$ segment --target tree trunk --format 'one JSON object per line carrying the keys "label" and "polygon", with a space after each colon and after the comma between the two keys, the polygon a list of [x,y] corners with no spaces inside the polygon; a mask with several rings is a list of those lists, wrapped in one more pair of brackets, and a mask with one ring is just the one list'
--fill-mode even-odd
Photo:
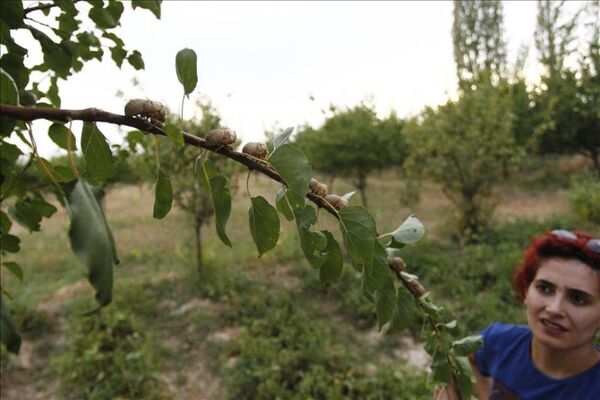
{"label": "tree trunk", "polygon": [[367,180],[366,175],[362,174],[359,174],[358,183],[358,190],[360,191],[362,204],[364,208],[367,208],[367,201],[366,192]]}
{"label": "tree trunk", "polygon": [[201,277],[203,272],[203,255],[202,244],[201,229],[203,224],[203,220],[196,220],[195,230],[196,242],[196,255],[197,267],[198,277]]}

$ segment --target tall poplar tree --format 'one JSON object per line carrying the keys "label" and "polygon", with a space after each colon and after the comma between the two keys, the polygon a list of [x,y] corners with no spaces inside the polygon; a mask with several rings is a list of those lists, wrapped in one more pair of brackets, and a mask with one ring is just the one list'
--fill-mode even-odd
{"label": "tall poplar tree", "polygon": [[496,83],[504,76],[506,68],[506,44],[503,37],[503,15],[501,1],[461,0],[454,0],[454,7],[453,37],[454,55],[459,86],[464,91],[481,83]]}

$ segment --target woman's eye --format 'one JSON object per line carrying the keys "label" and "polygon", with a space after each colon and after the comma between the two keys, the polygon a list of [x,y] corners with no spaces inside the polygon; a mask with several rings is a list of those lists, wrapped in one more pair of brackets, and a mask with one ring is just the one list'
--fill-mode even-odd
{"label": "woman's eye", "polygon": [[540,293],[544,294],[548,294],[552,292],[552,290],[551,286],[548,285],[543,283],[541,283],[536,286],[536,287]]}
{"label": "woman's eye", "polygon": [[579,293],[572,293],[570,296],[571,301],[575,304],[578,305],[585,305],[589,303],[589,299],[586,295]]}

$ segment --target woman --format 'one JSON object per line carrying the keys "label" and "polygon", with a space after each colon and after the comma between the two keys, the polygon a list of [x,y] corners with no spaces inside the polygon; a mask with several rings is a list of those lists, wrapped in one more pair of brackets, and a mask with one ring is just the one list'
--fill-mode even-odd
{"label": "woman", "polygon": [[[484,346],[470,358],[475,378],[475,390],[480,399],[600,400],[600,347],[594,344],[600,325],[600,240],[585,233],[555,230],[541,237],[535,238],[525,253],[524,262],[516,271],[513,280],[514,287],[525,306],[528,326],[520,326],[495,323],[483,330]],[[434,400],[451,400],[460,398],[453,384],[441,390],[436,390]]]}

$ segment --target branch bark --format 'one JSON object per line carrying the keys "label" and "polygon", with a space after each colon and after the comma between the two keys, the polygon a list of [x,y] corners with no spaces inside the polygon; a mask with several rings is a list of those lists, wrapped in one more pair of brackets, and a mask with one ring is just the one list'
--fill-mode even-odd
{"label": "branch bark", "polygon": [[[41,119],[53,121],[68,122],[76,120],[88,122],[101,122],[130,127],[156,135],[166,136],[165,132],[159,127],[144,119],[116,114],[94,108],[74,110],[64,109],[27,107],[5,104],[0,104],[0,115],[23,121],[30,121]],[[209,150],[231,159],[246,166],[247,168],[255,170],[282,184],[286,185],[283,179],[275,170],[253,158],[249,158],[245,154],[226,147],[210,145],[202,138],[183,131],[184,142],[190,145]],[[426,290],[421,286],[415,291],[416,281],[407,279],[390,264],[389,268],[394,272],[398,280],[402,282],[416,298],[420,298]],[[318,207],[323,208],[336,218],[339,218],[336,210],[323,198],[310,192],[305,196]]]}

